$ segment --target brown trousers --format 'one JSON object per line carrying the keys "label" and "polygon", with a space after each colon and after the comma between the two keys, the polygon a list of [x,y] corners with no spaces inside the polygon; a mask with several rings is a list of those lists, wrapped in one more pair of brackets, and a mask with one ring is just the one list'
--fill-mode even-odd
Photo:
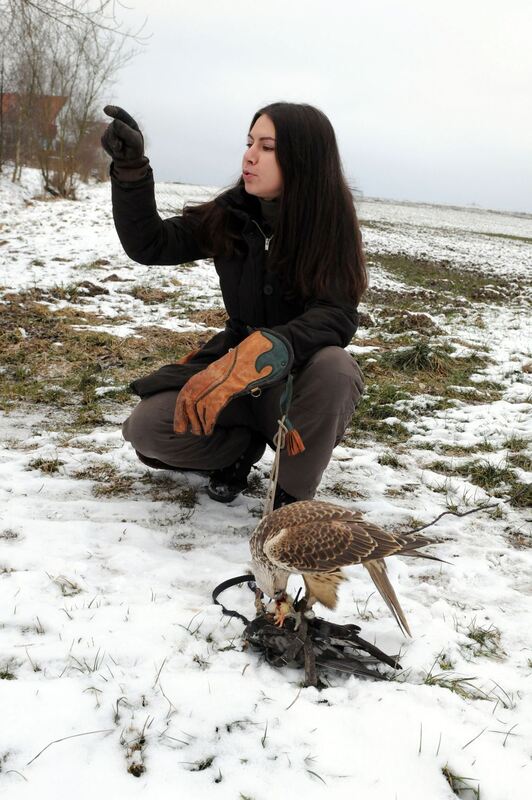
{"label": "brown trousers", "polygon": [[[173,417],[178,390],[166,391],[141,400],[123,426],[123,435],[139,454],[173,468],[208,471],[230,466],[249,445],[253,433],[257,433],[271,444],[278,427],[280,397],[285,385],[269,389],[257,398],[248,396],[235,399],[223,410],[211,435],[175,434],[173,430]],[[298,499],[312,499],[330,459],[333,448],[341,439],[363,391],[363,378],[357,363],[344,349],[330,346],[319,350],[295,376],[293,396],[289,418],[302,437],[305,447],[305,451],[292,457],[282,450],[279,471],[279,485],[288,493]]]}

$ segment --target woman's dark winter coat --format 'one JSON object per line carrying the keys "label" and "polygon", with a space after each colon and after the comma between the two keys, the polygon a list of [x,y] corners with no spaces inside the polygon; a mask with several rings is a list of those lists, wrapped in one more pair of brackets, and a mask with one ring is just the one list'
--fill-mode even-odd
{"label": "woman's dark winter coat", "polygon": [[[357,309],[339,292],[305,301],[290,296],[283,286],[279,276],[268,269],[265,239],[270,232],[262,216],[260,201],[246,192],[242,185],[218,195],[216,202],[226,207],[242,237],[244,254],[227,257],[213,257],[228,318],[225,329],[216,335],[187,363],[167,365],[154,373],[133,383],[132,388],[142,398],[167,389],[180,389],[191,376],[238,344],[255,328],[266,327],[283,334],[289,341],[294,351],[294,369],[303,366],[310,357],[323,347],[332,345],[344,347],[349,343],[357,327]],[[135,261],[148,265],[175,265],[208,257],[194,236],[194,223],[189,219],[177,216],[162,221],[156,210],[153,179],[151,169],[145,178],[132,184],[112,178],[113,213],[116,229],[125,252]]]}

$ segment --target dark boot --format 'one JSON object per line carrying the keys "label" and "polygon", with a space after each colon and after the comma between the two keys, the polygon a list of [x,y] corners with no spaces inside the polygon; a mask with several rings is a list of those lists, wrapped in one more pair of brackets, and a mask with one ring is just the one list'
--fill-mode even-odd
{"label": "dark boot", "polygon": [[211,499],[224,503],[229,503],[248,487],[247,479],[253,465],[262,457],[266,445],[263,438],[253,434],[247,448],[232,465],[212,472],[207,489],[207,493]]}
{"label": "dark boot", "polygon": [[292,503],[297,502],[297,498],[294,497],[286,492],[278,485],[277,485],[274,498],[274,503],[273,508],[274,510]]}

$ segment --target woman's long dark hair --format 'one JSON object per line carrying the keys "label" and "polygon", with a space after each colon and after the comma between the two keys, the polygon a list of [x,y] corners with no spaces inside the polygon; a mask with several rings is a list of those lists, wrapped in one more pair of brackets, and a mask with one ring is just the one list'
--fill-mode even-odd
{"label": "woman's long dark hair", "polygon": [[[345,292],[346,300],[358,303],[367,286],[367,276],[361,235],[352,195],[344,176],[334,130],[325,114],[311,105],[277,102],[257,110],[251,122],[250,130],[261,115],[267,115],[274,123],[276,139],[276,154],[283,178],[283,186],[279,199],[279,215],[268,261],[268,268],[278,271],[287,287],[304,298],[327,297],[331,290],[337,296],[339,290]],[[237,249],[235,232],[228,226],[226,209],[212,201],[185,210],[183,214],[195,217],[199,223],[199,234],[214,255],[228,255]],[[232,188],[244,185],[242,177]]]}

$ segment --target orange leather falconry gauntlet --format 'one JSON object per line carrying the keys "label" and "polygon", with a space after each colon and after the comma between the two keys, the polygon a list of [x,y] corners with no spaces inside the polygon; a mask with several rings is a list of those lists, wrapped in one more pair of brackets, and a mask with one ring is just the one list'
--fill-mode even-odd
{"label": "orange leather falconry gauntlet", "polygon": [[179,393],[174,414],[174,432],[179,433],[191,432],[197,435],[207,435],[211,434],[220,413],[231,400],[241,395],[252,394],[280,382],[289,374],[293,361],[293,352],[290,344],[285,337],[267,329],[258,329],[253,332],[236,347],[189,379]]}

